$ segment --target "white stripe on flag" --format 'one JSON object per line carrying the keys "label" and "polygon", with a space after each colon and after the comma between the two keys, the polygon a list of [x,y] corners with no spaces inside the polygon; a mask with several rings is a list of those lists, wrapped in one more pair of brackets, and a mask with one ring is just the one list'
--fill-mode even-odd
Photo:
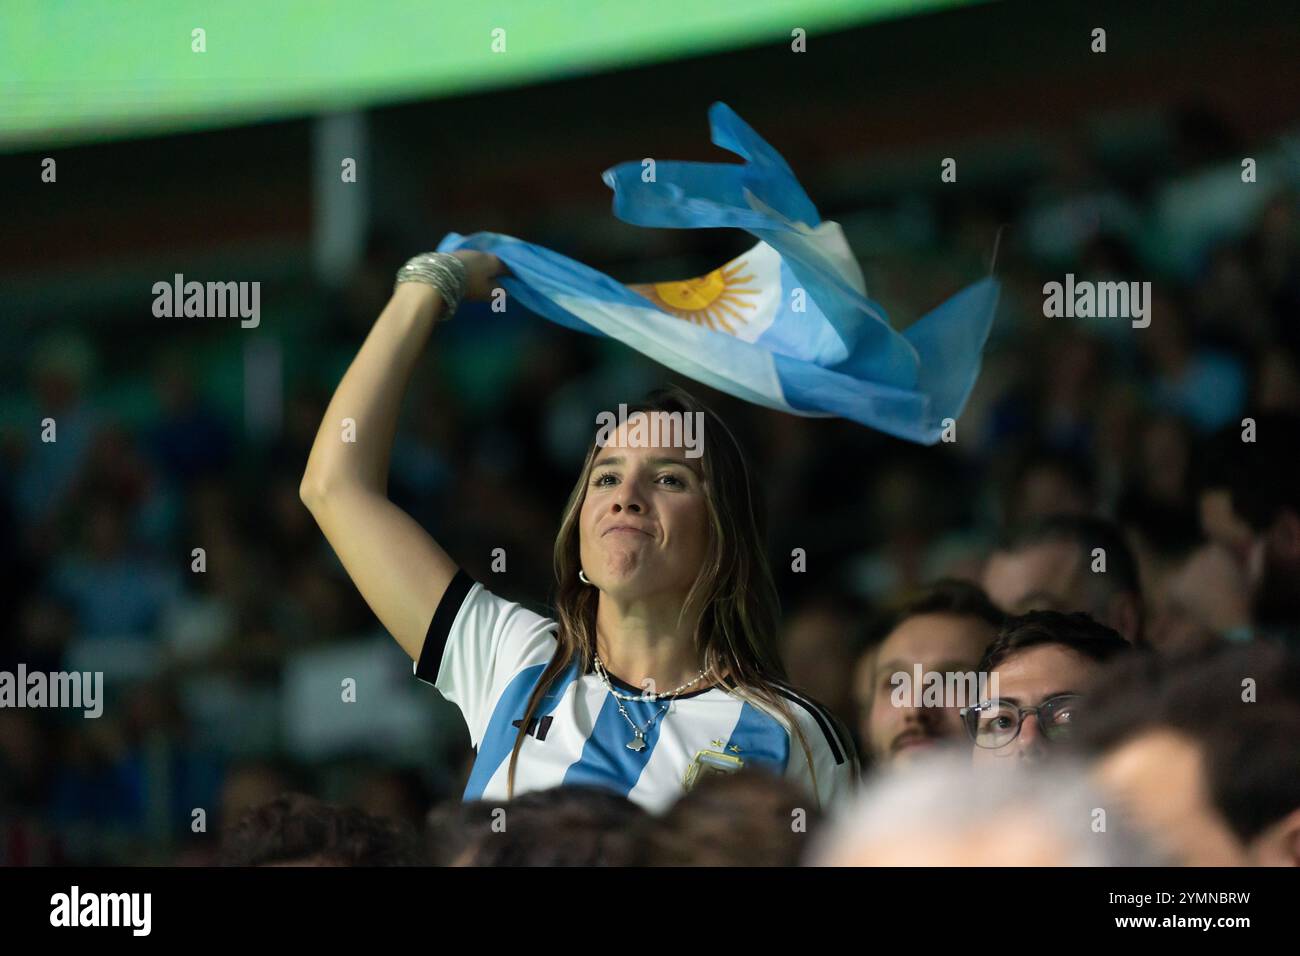
{"label": "white stripe on flag", "polygon": [[772,356],[762,348],[661,312],[649,306],[644,308],[570,295],[556,291],[550,294],[559,305],[600,331],[676,371],[702,383],[757,404],[789,412],[794,410],[785,401]]}

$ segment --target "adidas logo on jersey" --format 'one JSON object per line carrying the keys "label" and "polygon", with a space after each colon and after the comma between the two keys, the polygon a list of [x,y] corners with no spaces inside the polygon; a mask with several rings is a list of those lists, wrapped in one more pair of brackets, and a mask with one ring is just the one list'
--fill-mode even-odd
{"label": "adidas logo on jersey", "polygon": [[[539,740],[544,741],[546,737],[553,720],[553,716],[548,715],[539,719],[535,718],[530,720],[527,733]],[[522,722],[522,718],[512,721],[512,726],[516,728],[520,727]]]}

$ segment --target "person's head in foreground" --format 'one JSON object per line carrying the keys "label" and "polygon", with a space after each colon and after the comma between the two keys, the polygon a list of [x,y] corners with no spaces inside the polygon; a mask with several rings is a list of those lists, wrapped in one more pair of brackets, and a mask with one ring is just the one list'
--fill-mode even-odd
{"label": "person's head in foreground", "polygon": [[1300,660],[1295,652],[1267,642],[1222,648],[1179,661],[1154,657],[1128,662],[1132,666],[1105,671],[1074,741],[1081,752],[1095,758],[1096,781],[1115,796],[1123,809],[1173,857],[1185,865],[1300,865]]}
{"label": "person's head in foreground", "polygon": [[942,866],[967,867],[1036,866],[1120,866],[1153,865],[1160,862],[1134,834],[1118,826],[1104,811],[1105,803],[1089,782],[1083,769],[1069,762],[1055,763],[1049,768],[1023,766],[1012,774],[974,765],[960,754],[932,753],[887,774],[877,775],[854,800],[843,806],[821,831],[806,862],[815,866]]}
{"label": "person's head in foreground", "polygon": [[745,770],[732,774],[714,774],[699,783],[649,828],[645,864],[661,866],[797,866],[822,816],[805,791],[788,780],[760,770]]}
{"label": "person's head in foreground", "polygon": [[1300,454],[1300,415],[1278,412],[1257,414],[1246,420],[1254,427],[1232,426],[1217,436],[1208,451],[1202,473],[1199,505],[1202,528],[1208,539],[1233,553],[1250,582],[1254,626],[1300,640]]}
{"label": "person's head in foreground", "polygon": [[305,795],[288,793],[248,812],[224,834],[221,861],[225,866],[394,866],[415,865],[419,860],[418,839],[409,828],[391,821],[372,816],[358,809],[335,806]]}
{"label": "person's head in foreground", "polygon": [[644,809],[622,796],[600,788],[568,786],[530,792],[508,801],[451,801],[433,810],[428,817],[428,838],[431,862],[443,866],[636,866],[642,861],[642,845],[650,817]]}
{"label": "person's head in foreground", "polygon": [[991,554],[984,569],[982,584],[992,601],[1009,614],[1023,614],[1036,609],[1086,613],[1133,643],[1142,641],[1142,599],[1137,560],[1118,527],[1102,517],[1060,514],[1039,519],[1012,534]]}
{"label": "person's head in foreground", "polygon": [[975,764],[1008,766],[1045,760],[1071,733],[1079,713],[1089,706],[1087,692],[1106,661],[1134,651],[1131,645],[1111,629],[1080,613],[1036,611],[1010,619],[982,657],[978,671],[988,675],[990,699],[964,709],[963,717],[968,736],[974,745],[972,753]]}
{"label": "person's head in foreground", "polygon": [[856,680],[861,737],[875,765],[905,760],[944,744],[969,749],[958,703],[942,701],[940,706],[926,706],[915,676],[918,665],[923,674],[974,674],[984,651],[997,635],[1005,617],[977,585],[948,579],[934,584],[903,604],[877,631],[881,639],[858,659]]}

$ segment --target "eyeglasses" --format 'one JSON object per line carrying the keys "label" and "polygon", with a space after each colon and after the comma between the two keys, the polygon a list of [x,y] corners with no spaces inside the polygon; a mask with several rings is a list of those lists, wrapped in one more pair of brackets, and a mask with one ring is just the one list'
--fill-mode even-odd
{"label": "eyeglasses", "polygon": [[1025,717],[1030,714],[1035,715],[1044,738],[1050,742],[1057,742],[1070,734],[1075,717],[1076,706],[1081,699],[1081,695],[1069,694],[1047,699],[1036,707],[1020,707],[1008,701],[985,701],[978,705],[964,708],[960,711],[965,728],[976,746],[986,749],[997,749],[1007,745],[1019,735]]}

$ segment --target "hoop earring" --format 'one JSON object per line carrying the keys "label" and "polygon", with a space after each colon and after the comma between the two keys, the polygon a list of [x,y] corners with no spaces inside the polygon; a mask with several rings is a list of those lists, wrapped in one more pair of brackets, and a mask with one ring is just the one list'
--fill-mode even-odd
{"label": "hoop earring", "polygon": [[591,584],[590,580],[586,576],[584,570],[580,568],[578,575],[579,579],[585,584],[589,585]]}

